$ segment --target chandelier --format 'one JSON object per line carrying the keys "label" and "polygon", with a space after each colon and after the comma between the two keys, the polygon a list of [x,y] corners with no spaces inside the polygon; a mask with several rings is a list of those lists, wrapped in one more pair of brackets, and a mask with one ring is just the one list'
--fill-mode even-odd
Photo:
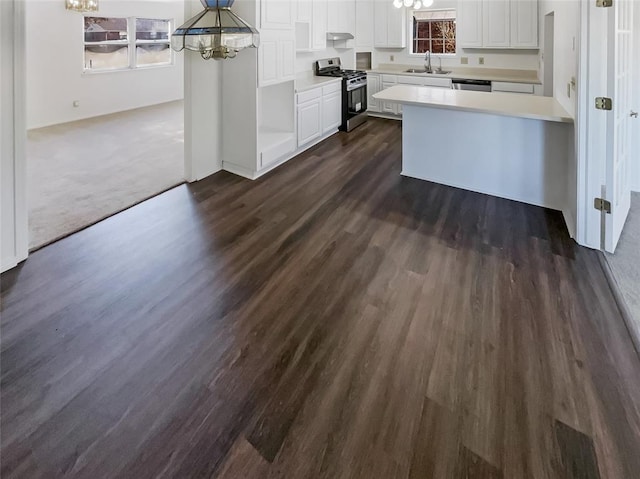
{"label": "chandelier", "polygon": [[172,34],[171,42],[173,50],[180,51],[184,49],[199,52],[204,60],[212,59],[219,60],[235,57],[238,51],[250,47],[257,48],[259,44],[259,36],[258,31],[232,12],[230,8],[235,0],[201,0],[205,10],[189,20]]}
{"label": "chandelier", "polygon": [[99,4],[99,0],[66,0],[66,9],[79,12],[94,12],[98,11]]}
{"label": "chandelier", "polygon": [[396,8],[400,8],[404,7],[416,9],[426,8],[432,6],[435,0],[393,0],[393,4]]}

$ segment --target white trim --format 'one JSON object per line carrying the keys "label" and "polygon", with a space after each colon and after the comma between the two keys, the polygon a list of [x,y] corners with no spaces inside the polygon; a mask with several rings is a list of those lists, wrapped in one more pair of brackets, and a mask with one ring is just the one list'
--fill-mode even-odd
{"label": "white trim", "polygon": [[[9,200],[10,218],[1,218],[2,223],[1,227],[8,229],[11,242],[7,256],[0,259],[0,270],[3,272],[15,266],[20,262],[26,259],[28,255],[28,220],[26,190],[26,161],[25,156],[26,134],[26,127],[25,74],[26,70],[24,49],[25,39],[25,25],[24,2],[20,0],[12,0],[2,5],[8,8],[4,11],[11,16],[9,23],[6,17],[2,17],[3,29],[8,22],[11,26],[7,30],[11,38],[11,44],[3,52],[11,54],[7,63],[11,64],[11,74],[8,85],[3,85],[3,89],[8,89],[11,93],[11,110],[9,125],[2,127],[9,129],[10,146],[7,150],[10,154],[8,163],[11,164],[11,173],[10,182],[12,186],[12,193]],[[3,171],[3,175],[8,173]]]}
{"label": "white trim", "polygon": [[581,2],[579,44],[578,79],[578,95],[576,119],[577,135],[576,147],[577,165],[577,218],[576,241],[581,245],[595,249],[600,249],[600,241],[601,227],[600,214],[593,206],[593,199],[601,196],[601,188],[604,183],[605,162],[607,158],[601,153],[606,143],[606,117],[594,108],[593,99],[606,91],[606,54],[607,42],[602,39],[603,32],[606,32],[607,9],[596,7],[594,2]]}

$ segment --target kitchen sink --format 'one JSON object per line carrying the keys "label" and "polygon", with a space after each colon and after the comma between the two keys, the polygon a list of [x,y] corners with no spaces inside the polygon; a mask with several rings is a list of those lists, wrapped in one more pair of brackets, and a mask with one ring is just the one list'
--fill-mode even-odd
{"label": "kitchen sink", "polygon": [[427,72],[427,70],[423,68],[422,69],[416,68],[413,68],[405,70],[406,73],[421,73],[436,74],[440,75],[449,74],[452,72],[443,70],[442,71],[436,70],[430,71],[432,72]]}

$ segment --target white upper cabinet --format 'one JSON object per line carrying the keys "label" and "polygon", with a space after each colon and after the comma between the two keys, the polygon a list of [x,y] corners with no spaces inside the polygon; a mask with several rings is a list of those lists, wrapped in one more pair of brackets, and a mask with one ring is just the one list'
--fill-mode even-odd
{"label": "white upper cabinet", "polygon": [[327,43],[326,37],[327,31],[327,11],[328,7],[327,0],[297,0],[297,12],[295,21],[296,39],[296,49],[299,51],[318,51],[326,49]]}
{"label": "white upper cabinet", "polygon": [[295,18],[297,22],[306,22],[311,23],[312,19],[312,0],[295,0],[296,13]]}
{"label": "white upper cabinet", "polygon": [[381,48],[406,48],[406,9],[402,8],[398,9],[393,6],[393,3],[387,0],[376,0],[374,8],[374,46]]}
{"label": "white upper cabinet", "polygon": [[261,33],[260,45],[258,52],[258,85],[262,87],[295,79],[295,40],[292,32],[288,31],[264,30]]}
{"label": "white upper cabinet", "polygon": [[539,16],[537,0],[512,0],[510,16],[511,16],[511,47],[516,48],[536,48],[539,46],[538,33],[538,20]]}
{"label": "white upper cabinet", "polygon": [[331,32],[348,33],[355,34],[355,0],[328,0],[328,12],[327,31]]}
{"label": "white upper cabinet", "polygon": [[521,48],[538,48],[538,0],[458,0],[458,28],[457,32],[458,46],[462,48],[494,48],[498,49]]}
{"label": "white upper cabinet", "polygon": [[294,9],[293,0],[262,0],[260,9],[261,13],[261,29],[293,29],[294,17]]}
{"label": "white upper cabinet", "polygon": [[369,48],[374,46],[374,4],[373,0],[356,0],[355,7],[355,44],[356,48]]}
{"label": "white upper cabinet", "polygon": [[482,5],[482,1],[478,0],[477,1],[459,0],[457,14],[457,41],[459,46],[463,48],[479,48],[483,46],[483,28]]}
{"label": "white upper cabinet", "polygon": [[483,47],[496,48],[506,48],[510,47],[510,0],[483,0]]}
{"label": "white upper cabinet", "polygon": [[313,14],[312,23],[313,50],[325,50],[327,42],[326,37],[327,31],[327,0],[313,0],[312,16]]}

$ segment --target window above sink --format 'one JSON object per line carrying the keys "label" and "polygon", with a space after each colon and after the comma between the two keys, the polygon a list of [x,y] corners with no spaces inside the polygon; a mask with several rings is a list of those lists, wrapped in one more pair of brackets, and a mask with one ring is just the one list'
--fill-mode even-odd
{"label": "window above sink", "polygon": [[409,11],[410,19],[409,35],[411,54],[418,55],[423,55],[428,51],[435,55],[456,55],[456,9],[444,9],[436,10],[430,9],[428,10],[413,10]]}

